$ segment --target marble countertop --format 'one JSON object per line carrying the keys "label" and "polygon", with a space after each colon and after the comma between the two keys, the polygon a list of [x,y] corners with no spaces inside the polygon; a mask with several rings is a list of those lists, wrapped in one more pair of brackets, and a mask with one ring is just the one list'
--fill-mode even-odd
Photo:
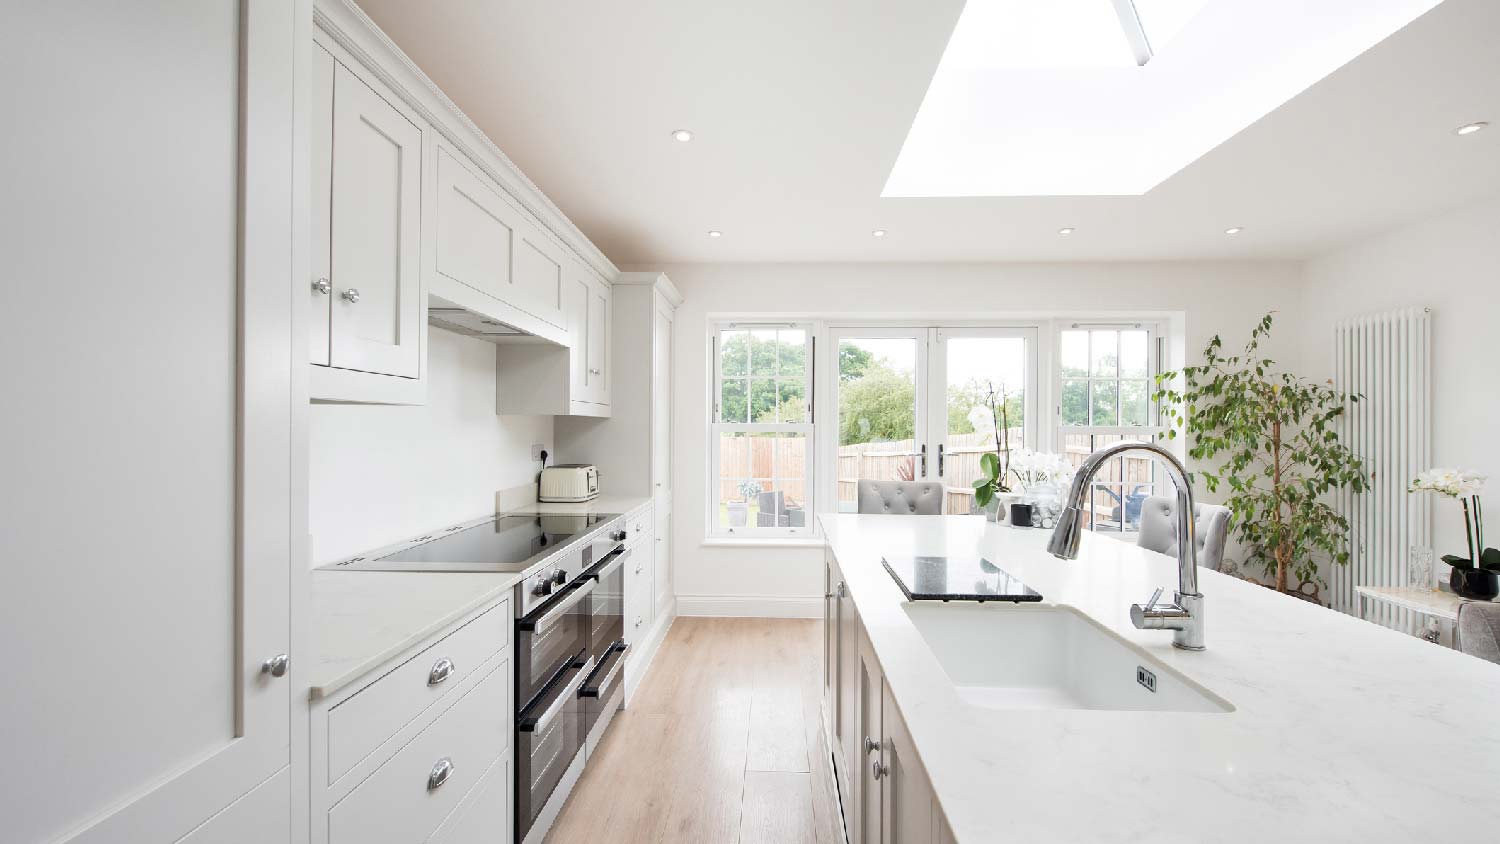
{"label": "marble countertop", "polygon": [[[1086,533],[1078,561],[1059,561],[1044,551],[1049,531],[1010,530],[971,516],[921,517],[826,515],[819,518],[946,819],[960,844],[994,841],[1000,828],[1006,840],[1086,842],[1475,841],[1494,834],[1497,813],[1487,795],[1500,780],[1500,722],[1491,711],[1500,698],[1500,667],[1216,572],[1202,570],[1207,650],[1193,654],[1173,648],[1169,631],[1137,631],[1129,621],[1128,606],[1176,583],[1176,559]],[[1235,705],[1230,713],[1132,712],[1089,710],[998,711],[974,707],[961,699],[902,606],[905,597],[880,562],[889,553],[921,555],[982,554],[1045,596],[1041,605],[1069,605]],[[1017,611],[1009,604],[987,603],[993,612]]]}
{"label": "marble countertop", "polygon": [[[316,699],[331,695],[415,645],[435,635],[476,610],[509,596],[514,585],[555,559],[555,553],[517,572],[489,573],[447,572],[314,571],[310,574],[313,660],[309,697]],[[650,502],[648,497],[609,496],[582,503],[538,503],[515,506],[505,512],[517,514],[629,513]],[[575,546],[569,544],[557,549],[560,554]]]}
{"label": "marble countertop", "polygon": [[554,503],[540,502],[510,507],[503,512],[515,514],[585,514],[589,513],[628,514],[641,507],[651,503],[651,498],[646,496],[632,496],[602,495],[590,501],[575,503]]}
{"label": "marble countertop", "polygon": [[429,638],[478,609],[509,596],[514,585],[528,572],[500,573],[341,571],[314,571],[310,574],[312,635],[315,660],[310,681],[312,700],[331,695],[413,646]]}

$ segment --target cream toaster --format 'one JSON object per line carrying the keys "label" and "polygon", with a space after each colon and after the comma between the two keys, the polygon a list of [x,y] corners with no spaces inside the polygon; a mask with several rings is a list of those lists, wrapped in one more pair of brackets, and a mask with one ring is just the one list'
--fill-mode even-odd
{"label": "cream toaster", "polygon": [[593,464],[560,464],[543,468],[539,482],[538,501],[553,503],[585,502],[594,499],[598,494],[599,489],[598,470]]}

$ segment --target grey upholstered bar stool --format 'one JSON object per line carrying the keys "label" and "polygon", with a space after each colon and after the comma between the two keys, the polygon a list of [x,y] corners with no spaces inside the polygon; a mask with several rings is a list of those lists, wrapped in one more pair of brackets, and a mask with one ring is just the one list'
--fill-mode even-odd
{"label": "grey upholstered bar stool", "polygon": [[[1138,546],[1174,556],[1177,548],[1175,506],[1175,498],[1154,495],[1143,502],[1137,539]],[[1197,503],[1194,507],[1198,565],[1217,571],[1221,569],[1226,541],[1230,511],[1227,507]]]}
{"label": "grey upholstered bar stool", "polygon": [[861,514],[934,515],[942,515],[944,490],[940,483],[909,481],[886,481],[858,480],[857,485],[857,512]]}
{"label": "grey upholstered bar stool", "polygon": [[1490,602],[1465,602],[1459,605],[1454,631],[1454,647],[1460,651],[1500,665],[1500,603]]}

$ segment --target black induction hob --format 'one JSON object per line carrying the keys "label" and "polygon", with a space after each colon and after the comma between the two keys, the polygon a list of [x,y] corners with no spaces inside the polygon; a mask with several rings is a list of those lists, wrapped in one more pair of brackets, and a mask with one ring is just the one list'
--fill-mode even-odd
{"label": "black induction hob", "polygon": [[537,559],[582,539],[588,533],[619,515],[590,513],[546,515],[501,515],[465,523],[322,567],[331,570],[398,571],[520,571],[528,567]]}
{"label": "black induction hob", "polygon": [[982,557],[897,556],[882,558],[882,563],[909,600],[948,600],[1034,602],[1042,601],[1042,595]]}

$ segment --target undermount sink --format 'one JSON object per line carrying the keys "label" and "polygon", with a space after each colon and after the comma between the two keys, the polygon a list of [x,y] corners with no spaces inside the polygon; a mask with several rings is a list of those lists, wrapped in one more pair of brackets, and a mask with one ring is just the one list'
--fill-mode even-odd
{"label": "undermount sink", "polygon": [[960,698],[977,707],[1000,710],[1070,710],[1167,711],[1218,713],[1233,712],[1234,706],[1073,609],[1062,607],[911,602],[902,606],[955,687]]}

